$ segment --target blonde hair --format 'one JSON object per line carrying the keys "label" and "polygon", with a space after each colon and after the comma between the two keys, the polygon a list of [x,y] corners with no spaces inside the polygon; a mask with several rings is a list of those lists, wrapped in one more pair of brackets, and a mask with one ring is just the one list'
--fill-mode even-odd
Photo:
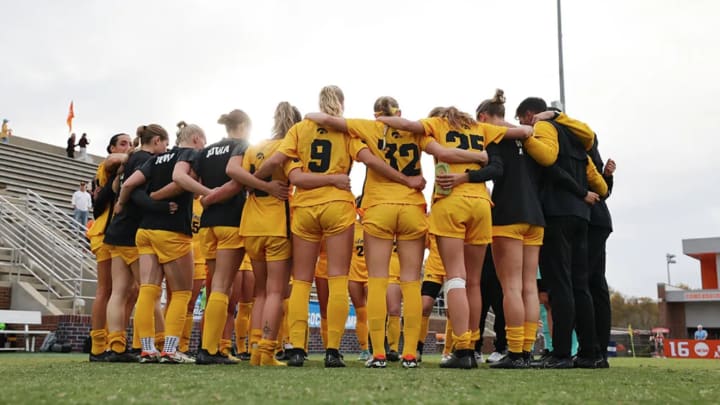
{"label": "blonde hair", "polygon": [[476,118],[480,119],[479,118],[481,113],[485,113],[491,116],[497,117],[504,118],[505,114],[505,105],[506,99],[504,95],[504,91],[501,89],[496,89],[495,95],[490,99],[484,100],[476,109]]}
{"label": "blonde hair", "polygon": [[388,96],[382,96],[377,99],[374,104],[374,113],[376,117],[383,116],[395,116],[398,111],[400,111],[398,102],[392,97]]}
{"label": "blonde hair", "polygon": [[176,146],[185,143],[190,143],[192,139],[193,135],[198,135],[205,139],[204,131],[198,126],[194,124],[187,124],[184,120],[177,123],[178,130],[176,133],[177,137],[176,142]]}
{"label": "blonde hair", "polygon": [[235,109],[230,112],[226,114],[222,114],[219,118],[217,122],[225,126],[228,133],[235,130],[238,126],[243,125],[249,125],[251,122],[249,115],[243,111],[238,109]]}
{"label": "blonde hair", "polygon": [[428,113],[428,117],[432,118],[433,117],[441,117],[444,113],[446,109],[446,107],[441,107],[437,106],[439,107],[435,107]]}
{"label": "blonde hair", "polygon": [[477,124],[477,121],[473,117],[466,113],[461,111],[455,107],[449,107],[444,110],[440,116],[446,119],[449,123],[452,128],[459,129],[468,128]]}
{"label": "blonde hair", "polygon": [[282,101],[277,106],[274,115],[274,121],[272,133],[273,135],[273,139],[282,139],[291,127],[302,120],[302,116],[298,108],[285,101]]}
{"label": "blonde hair", "polygon": [[337,86],[333,85],[329,85],[322,88],[319,95],[319,107],[322,112],[334,116],[342,116],[343,112],[344,95],[341,89]]}

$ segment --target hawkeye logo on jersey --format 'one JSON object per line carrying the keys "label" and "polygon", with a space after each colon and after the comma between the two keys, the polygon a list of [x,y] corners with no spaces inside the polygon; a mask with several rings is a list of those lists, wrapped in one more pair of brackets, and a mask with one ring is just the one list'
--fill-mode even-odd
{"label": "hawkeye logo on jersey", "polygon": [[170,154],[165,154],[157,157],[155,165],[156,164],[157,165],[164,164],[169,162],[174,158],[175,154],[176,153],[168,153]]}
{"label": "hawkeye logo on jersey", "polygon": [[399,138],[400,138],[400,133],[397,131],[393,131],[391,134],[392,137],[396,139]]}
{"label": "hawkeye logo on jersey", "polygon": [[226,154],[229,153],[230,149],[230,145],[227,145],[223,146],[216,146],[209,149],[208,149],[207,153],[206,158],[209,158],[213,156]]}
{"label": "hawkeye logo on jersey", "polygon": [[259,151],[256,155],[256,159],[259,160],[263,160],[264,158],[264,153],[260,152]]}
{"label": "hawkeye logo on jersey", "polygon": [[328,131],[324,128],[318,128],[317,131],[320,134],[326,134]]}

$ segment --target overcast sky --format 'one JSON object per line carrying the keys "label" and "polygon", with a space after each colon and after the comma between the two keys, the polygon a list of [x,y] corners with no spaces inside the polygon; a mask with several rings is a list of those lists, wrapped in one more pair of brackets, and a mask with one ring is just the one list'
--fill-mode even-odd
{"label": "overcast sky", "polygon": [[[0,10],[0,116],[8,118],[16,134],[63,146],[67,137],[65,119],[71,99],[75,104],[75,132],[89,133],[91,153],[103,154],[108,138],[116,132],[134,133],[136,126],[156,121],[172,132],[178,119],[201,125],[212,142],[224,136],[224,128],[215,123],[220,114],[240,107],[253,117],[253,141],[268,137],[276,104],[286,99],[306,113],[317,110],[317,93],[326,83],[339,85],[346,95],[346,117],[371,117],[374,99],[385,94],[397,97],[407,118],[421,118],[435,105],[455,105],[470,112],[497,87],[506,90],[508,119],[513,119],[516,105],[526,96],[539,96],[549,100],[559,99],[555,0],[463,1],[211,1],[46,1],[3,1]],[[616,227],[608,243],[608,278],[610,286],[628,295],[656,297],[656,282],[666,280],[665,252],[678,254],[678,263],[671,268],[673,282],[700,288],[699,261],[681,255],[682,238],[720,236],[720,200],[717,120],[720,115],[720,51],[718,47],[720,3],[713,1],[564,1],[563,10],[567,113],[587,123],[598,133],[603,157],[618,161],[614,193],[609,203]],[[364,169],[355,168],[352,189],[360,192]]]}

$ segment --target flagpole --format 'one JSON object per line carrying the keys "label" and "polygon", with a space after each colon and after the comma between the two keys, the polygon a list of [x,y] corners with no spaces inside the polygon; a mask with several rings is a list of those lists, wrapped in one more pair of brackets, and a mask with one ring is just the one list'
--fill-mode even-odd
{"label": "flagpole", "polygon": [[563,54],[562,31],[561,4],[561,0],[557,0],[557,30],[558,46],[559,68],[559,76],[560,96],[560,100],[562,105],[562,109],[565,111],[567,110],[565,98],[564,70]]}

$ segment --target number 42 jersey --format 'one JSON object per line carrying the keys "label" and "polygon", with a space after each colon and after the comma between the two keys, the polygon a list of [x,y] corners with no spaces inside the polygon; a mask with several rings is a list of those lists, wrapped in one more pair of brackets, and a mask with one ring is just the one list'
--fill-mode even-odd
{"label": "number 42 jersey", "polygon": [[[298,168],[306,173],[325,174],[349,174],[353,160],[357,160],[357,155],[361,149],[365,147],[362,141],[350,137],[346,134],[323,127],[310,120],[304,120],[291,127],[277,150],[291,159],[285,166],[286,175]],[[304,189],[297,187],[293,196],[292,205],[296,207],[303,207],[319,205],[332,201],[343,201],[354,202],[354,198],[351,192],[329,185],[311,189]]]}

